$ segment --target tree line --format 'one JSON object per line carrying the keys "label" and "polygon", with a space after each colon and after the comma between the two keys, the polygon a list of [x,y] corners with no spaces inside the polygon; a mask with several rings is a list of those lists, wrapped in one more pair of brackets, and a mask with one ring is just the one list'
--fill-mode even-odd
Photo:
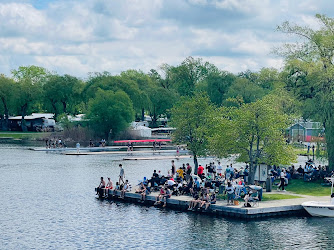
{"label": "tree line", "polygon": [[126,128],[132,120],[143,120],[145,113],[152,117],[152,127],[158,126],[157,122],[160,117],[170,118],[170,109],[183,97],[191,97],[196,93],[205,92],[209,97],[211,102],[218,106],[239,106],[243,103],[250,103],[261,98],[280,85],[279,72],[274,69],[263,69],[258,73],[248,71],[236,74],[220,70],[214,65],[199,58],[188,57],[180,65],[174,66],[164,64],[158,68],[146,73],[139,70],[128,70],[114,76],[108,72],[101,72],[91,73],[85,80],[69,75],[60,75],[38,66],[22,66],[12,71],[11,76],[0,75],[0,113],[2,130],[8,130],[8,116],[22,115],[22,130],[26,132],[24,117],[33,112],[48,112],[53,113],[58,121],[69,115],[84,113],[90,122],[90,127],[102,136],[108,135],[111,130],[114,137]]}

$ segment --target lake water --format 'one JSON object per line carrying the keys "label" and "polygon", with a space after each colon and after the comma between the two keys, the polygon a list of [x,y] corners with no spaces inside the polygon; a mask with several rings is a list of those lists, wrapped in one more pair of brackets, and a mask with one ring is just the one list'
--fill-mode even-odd
{"label": "lake water", "polygon": [[[304,218],[288,217],[249,221],[237,220],[183,212],[118,202],[101,201],[95,198],[94,188],[98,185],[100,176],[109,177],[115,182],[119,172],[118,164],[123,163],[126,176],[134,186],[142,176],[151,176],[153,169],[160,169],[165,174],[170,167],[170,160],[138,161],[123,161],[124,155],[103,155],[69,156],[52,153],[32,151],[26,146],[1,143],[0,148],[0,249],[145,249],[283,249],[334,249],[333,219],[323,218]],[[190,159],[182,159],[176,163],[177,167],[186,162],[192,163]],[[205,163],[210,160],[201,159],[199,163]]]}

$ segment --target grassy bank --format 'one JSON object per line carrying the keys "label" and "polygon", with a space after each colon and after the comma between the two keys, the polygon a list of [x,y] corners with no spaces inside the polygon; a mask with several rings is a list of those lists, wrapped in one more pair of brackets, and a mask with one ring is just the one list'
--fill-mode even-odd
{"label": "grassy bank", "polygon": [[[302,198],[301,196],[281,193],[279,194],[267,193],[263,193],[262,200],[263,201],[278,200],[289,199]],[[227,195],[223,194],[219,194],[221,195],[217,195],[217,199],[220,200],[225,200],[227,199]],[[238,200],[243,202],[243,199],[238,199]]]}
{"label": "grassy bank", "polygon": [[324,181],[320,181],[304,182],[303,179],[293,179],[286,188],[288,192],[289,191],[298,194],[314,196],[330,196],[331,187],[325,186],[320,185]]}
{"label": "grassy bank", "polygon": [[267,193],[263,193],[262,201],[277,200],[289,199],[302,198],[301,196],[286,194],[279,194]]}
{"label": "grassy bank", "polygon": [[41,140],[50,136],[51,136],[52,133],[50,132],[9,132],[5,131],[7,132],[0,132],[0,138],[8,138],[26,140]]}

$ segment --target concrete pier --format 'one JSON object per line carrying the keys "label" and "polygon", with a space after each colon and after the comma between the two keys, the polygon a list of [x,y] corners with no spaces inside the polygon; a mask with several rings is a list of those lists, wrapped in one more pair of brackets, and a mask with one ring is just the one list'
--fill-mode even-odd
{"label": "concrete pier", "polygon": [[[266,201],[260,201],[258,207],[253,207],[249,208],[243,206],[243,202],[239,205],[227,205],[226,200],[219,201],[215,204],[210,206],[207,211],[201,210],[189,211],[187,210],[189,202],[193,197],[188,196],[173,196],[167,200],[167,207],[172,209],[179,210],[186,212],[201,212],[211,214],[217,216],[230,217],[248,219],[283,216],[309,216],[301,205],[303,202],[312,200],[323,201],[328,200],[328,197],[303,196],[302,198],[278,200]],[[125,194],[124,202],[140,203],[140,194],[129,192]],[[153,205],[159,193],[157,192],[153,192],[147,196],[145,202],[142,204],[149,205]],[[118,197],[120,193],[118,190],[115,197],[111,196],[113,191],[109,191],[109,199],[119,199]]]}

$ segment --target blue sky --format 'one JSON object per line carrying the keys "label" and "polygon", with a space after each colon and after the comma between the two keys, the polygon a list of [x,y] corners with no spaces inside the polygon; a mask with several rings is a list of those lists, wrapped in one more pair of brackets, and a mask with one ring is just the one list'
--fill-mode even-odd
{"label": "blue sky", "polygon": [[270,53],[272,48],[286,42],[293,41],[293,37],[288,37],[275,31],[276,26],[287,20],[301,25],[318,26],[313,16],[318,13],[334,17],[334,5],[332,0],[261,0],[141,0],[66,0],[0,0],[0,73],[10,75],[10,71],[20,66],[37,65],[61,74],[69,74],[85,78],[89,72],[97,72],[108,71],[115,75],[127,69],[140,69],[147,73],[151,68],[157,69],[164,63],[178,65],[188,56],[198,57],[215,64],[218,68],[235,73],[249,69],[255,71],[265,67],[282,68],[283,59]]}

